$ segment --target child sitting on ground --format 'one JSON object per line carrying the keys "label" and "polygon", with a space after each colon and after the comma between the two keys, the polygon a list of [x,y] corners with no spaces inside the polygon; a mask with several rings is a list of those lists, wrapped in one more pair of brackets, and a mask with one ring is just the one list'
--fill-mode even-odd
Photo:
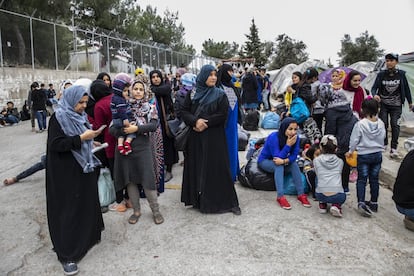
{"label": "child sitting on ground", "polygon": [[[362,103],[362,115],[364,118],[355,124],[351,134],[349,149],[349,152],[346,153],[346,157],[351,156],[352,152],[358,150],[357,163],[358,176],[357,181],[357,190],[358,210],[362,216],[369,217],[372,215],[372,211],[376,213],[378,209],[379,179],[379,173],[381,168],[382,158],[382,152],[384,148],[384,141],[386,133],[385,126],[384,124],[377,116],[379,108],[379,103],[374,99],[365,99]],[[369,178],[370,190],[371,197],[369,202],[365,202],[365,191],[368,178]]]}
{"label": "child sitting on ground", "polygon": [[321,140],[321,155],[315,158],[313,162],[314,164],[317,181],[315,192],[316,198],[319,202],[319,213],[326,213],[328,208],[327,204],[331,203],[330,213],[336,217],[342,217],[342,210],[341,205],[346,201],[346,195],[342,186],[342,181],[341,177],[343,166],[343,161],[336,156],[337,144],[337,139],[332,135],[324,135]]}
{"label": "child sitting on ground", "polygon": [[312,144],[314,145],[308,147],[303,153],[304,159],[304,165],[303,172],[305,176],[309,189],[314,200],[316,200],[315,190],[316,186],[316,175],[314,167],[313,160],[321,154],[319,153],[321,153],[319,144]]}
{"label": "child sitting on ground", "polygon": [[[110,106],[112,114],[112,122],[114,127],[118,129],[122,128],[127,127],[131,124],[132,120],[132,114],[131,109],[128,102],[128,93],[130,85],[129,83],[121,79],[114,79],[112,86],[114,94],[113,94]],[[131,141],[136,138],[136,134],[129,134],[125,136],[127,137],[121,136],[118,137],[118,149],[121,154],[126,155],[132,152]]]}

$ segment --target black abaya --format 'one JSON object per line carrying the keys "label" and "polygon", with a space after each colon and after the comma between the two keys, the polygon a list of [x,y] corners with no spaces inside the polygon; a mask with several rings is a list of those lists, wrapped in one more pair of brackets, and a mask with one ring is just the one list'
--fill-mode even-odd
{"label": "black abaya", "polygon": [[49,122],[47,150],[46,184],[47,213],[50,236],[56,253],[58,258],[61,262],[78,261],[84,256],[91,247],[100,241],[101,237],[101,232],[104,227],[99,201],[97,185],[97,181],[98,175],[96,171],[89,173],[84,173],[81,167],[72,154],[71,149],[79,149],[81,146],[81,141],[79,135],[71,137],[65,135],[55,116],[53,114]]}

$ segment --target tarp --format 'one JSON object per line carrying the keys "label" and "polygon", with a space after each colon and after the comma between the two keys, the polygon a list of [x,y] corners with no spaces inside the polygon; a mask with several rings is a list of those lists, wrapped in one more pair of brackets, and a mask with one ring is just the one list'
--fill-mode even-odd
{"label": "tarp", "polygon": [[[397,68],[401,69],[406,71],[406,75],[409,85],[412,97],[414,102],[414,60],[409,62],[404,62],[398,63]],[[405,101],[402,114],[402,125],[410,128],[414,128],[414,113],[409,110],[407,101]],[[377,75],[379,70],[372,72],[361,82],[361,86],[365,88],[366,90],[371,91],[373,85],[375,81]]]}

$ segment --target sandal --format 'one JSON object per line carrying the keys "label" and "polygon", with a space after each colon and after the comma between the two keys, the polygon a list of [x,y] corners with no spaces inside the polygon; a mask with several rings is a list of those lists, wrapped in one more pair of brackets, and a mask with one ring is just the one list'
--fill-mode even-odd
{"label": "sandal", "polygon": [[13,184],[17,182],[17,180],[14,176],[13,178],[8,178],[3,181],[4,185],[7,185],[5,186]]}
{"label": "sandal", "polygon": [[137,215],[134,213],[129,217],[128,222],[130,224],[136,224],[138,221],[141,215],[141,213],[138,214],[140,215]]}

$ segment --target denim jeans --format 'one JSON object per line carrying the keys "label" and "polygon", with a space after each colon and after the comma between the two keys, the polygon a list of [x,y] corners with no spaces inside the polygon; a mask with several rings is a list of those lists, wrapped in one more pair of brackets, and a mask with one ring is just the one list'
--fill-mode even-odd
{"label": "denim jeans", "polygon": [[322,193],[316,193],[316,199],[321,202],[324,203],[338,204],[342,205],[345,201],[346,199],[346,194],[344,193],[337,193],[333,195],[329,196],[326,195]]}
{"label": "denim jeans", "polygon": [[46,111],[42,110],[38,110],[37,112],[36,110],[36,117],[38,124],[39,130],[45,130],[46,128]]}
{"label": "denim jeans", "polygon": [[265,110],[270,110],[269,95],[270,91],[266,89],[264,90],[262,90],[262,100],[264,107]]}
{"label": "denim jeans", "polygon": [[299,167],[296,162],[290,163],[286,166],[282,165],[276,165],[273,161],[269,159],[265,159],[258,164],[260,168],[267,172],[274,173],[274,179],[277,192],[277,197],[280,197],[284,195],[284,173],[291,173],[293,181],[295,185],[298,195],[304,194],[304,190],[301,173]]}
{"label": "denim jeans", "polygon": [[5,119],[6,123],[11,124],[15,124],[19,122],[19,120],[16,116],[12,115],[9,115],[5,117]]}
{"label": "denim jeans", "polygon": [[398,205],[396,205],[397,210],[402,214],[406,215],[408,217],[412,220],[414,220],[414,208],[412,209],[410,209],[404,208]]}
{"label": "denim jeans", "polygon": [[379,173],[381,168],[382,158],[382,152],[378,152],[374,153],[361,155],[359,154],[357,158],[357,169],[358,173],[357,186],[357,196],[358,202],[365,202],[365,188],[368,178],[370,184],[371,202],[377,202],[378,198],[379,190]]}
{"label": "denim jeans", "polygon": [[[388,117],[390,117],[391,133],[391,148],[396,149],[397,149],[398,144],[398,140],[400,131],[400,127],[399,123],[402,112],[402,107],[400,106],[390,106],[385,104],[381,104],[379,115],[379,118],[383,121],[385,125],[386,132],[387,134],[388,127],[388,121],[389,123]],[[384,145],[388,145],[388,133],[385,138],[384,141]]]}
{"label": "denim jeans", "polygon": [[27,177],[35,173],[40,170],[42,170],[46,168],[46,155],[42,155],[41,158],[40,162],[36,163],[27,169],[16,176],[17,181],[18,181]]}

